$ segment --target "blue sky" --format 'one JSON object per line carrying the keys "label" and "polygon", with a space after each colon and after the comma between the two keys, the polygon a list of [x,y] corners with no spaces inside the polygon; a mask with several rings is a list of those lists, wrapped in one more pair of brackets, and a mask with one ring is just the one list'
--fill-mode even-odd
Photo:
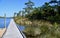
{"label": "blue sky", "polygon": [[[0,16],[4,16],[5,12],[7,17],[11,17],[15,14],[13,13],[16,12],[18,13],[21,9],[22,11],[25,6],[24,3],[28,2],[28,0],[0,0]],[[35,3],[35,6],[33,7],[38,7],[43,5],[45,2],[49,2],[51,0],[30,0]]]}

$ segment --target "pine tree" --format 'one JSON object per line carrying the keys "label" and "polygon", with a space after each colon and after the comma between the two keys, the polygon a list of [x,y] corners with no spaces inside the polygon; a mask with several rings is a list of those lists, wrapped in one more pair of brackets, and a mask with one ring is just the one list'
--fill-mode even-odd
{"label": "pine tree", "polygon": [[25,2],[26,7],[23,9],[25,9],[25,13],[26,12],[29,14],[33,8],[34,4],[31,0],[29,0],[26,4]]}

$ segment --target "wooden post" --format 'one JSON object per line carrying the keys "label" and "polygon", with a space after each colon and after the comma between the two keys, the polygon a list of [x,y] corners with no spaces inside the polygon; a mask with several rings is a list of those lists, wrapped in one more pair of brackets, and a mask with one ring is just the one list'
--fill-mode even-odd
{"label": "wooden post", "polygon": [[4,25],[6,29],[6,14],[4,14]]}

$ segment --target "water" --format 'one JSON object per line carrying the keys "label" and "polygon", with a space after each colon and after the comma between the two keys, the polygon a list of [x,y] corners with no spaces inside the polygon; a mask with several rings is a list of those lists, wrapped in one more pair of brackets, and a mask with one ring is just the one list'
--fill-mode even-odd
{"label": "water", "polygon": [[[0,18],[0,28],[4,28],[5,27],[4,24],[4,18]],[[6,18],[6,26],[7,28],[9,24],[11,19],[13,18]],[[23,31],[25,27],[23,26],[21,26],[16,24],[19,30]]]}
{"label": "water", "polygon": [[[4,18],[0,18],[0,28],[4,28],[5,27],[4,24]],[[6,18],[6,26],[7,28],[10,22],[10,18]]]}

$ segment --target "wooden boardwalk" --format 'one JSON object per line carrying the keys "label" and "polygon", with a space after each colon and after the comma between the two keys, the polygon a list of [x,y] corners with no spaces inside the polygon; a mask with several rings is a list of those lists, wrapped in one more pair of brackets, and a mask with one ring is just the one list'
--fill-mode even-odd
{"label": "wooden boardwalk", "polygon": [[2,37],[3,38],[26,38],[24,34],[19,31],[13,19],[11,19],[10,23],[7,29]]}

